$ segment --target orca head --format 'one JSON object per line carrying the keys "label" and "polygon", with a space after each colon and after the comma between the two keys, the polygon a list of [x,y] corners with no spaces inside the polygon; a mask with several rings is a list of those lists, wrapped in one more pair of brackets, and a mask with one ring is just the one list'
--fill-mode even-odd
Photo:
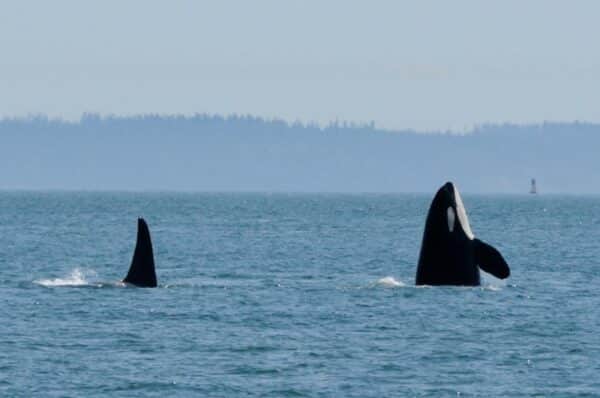
{"label": "orca head", "polygon": [[471,229],[466,211],[459,192],[455,185],[451,182],[448,182],[439,189],[434,198],[431,205],[430,212],[431,221],[440,226],[437,230],[443,230],[449,235],[464,234],[470,240],[474,240],[474,235]]}

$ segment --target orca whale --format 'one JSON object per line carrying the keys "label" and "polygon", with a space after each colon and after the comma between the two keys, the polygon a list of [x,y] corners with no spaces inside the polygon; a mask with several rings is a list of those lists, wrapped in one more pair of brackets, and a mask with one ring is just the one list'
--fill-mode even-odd
{"label": "orca whale", "polygon": [[157,282],[152,245],[148,226],[143,218],[138,218],[137,240],[131,264],[128,273],[123,282],[129,284],[139,287],[157,287]]}
{"label": "orca whale", "polygon": [[476,238],[472,233],[464,206],[458,190],[453,183],[448,182],[439,189],[432,202],[427,216],[416,276],[416,285],[455,285],[476,286],[480,284],[480,269],[501,279],[507,278],[510,274],[510,269],[500,252],[490,245]]}

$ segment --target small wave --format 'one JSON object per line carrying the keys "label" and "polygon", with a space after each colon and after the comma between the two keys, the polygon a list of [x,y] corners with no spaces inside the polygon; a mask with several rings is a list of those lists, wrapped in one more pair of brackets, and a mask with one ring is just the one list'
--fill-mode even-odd
{"label": "small wave", "polygon": [[45,279],[35,280],[34,283],[47,287],[75,286],[84,286],[91,285],[88,279],[91,277],[95,276],[95,272],[91,271],[86,271],[79,268],[75,268],[68,276],[63,278]]}
{"label": "small wave", "polygon": [[481,271],[481,276],[482,288],[485,290],[495,291],[499,291],[506,286],[506,280],[502,280],[495,277],[490,274]]}
{"label": "small wave", "polygon": [[389,276],[382,278],[377,281],[376,284],[377,285],[385,287],[393,288],[394,287],[403,287],[407,285],[403,282],[398,280],[390,276]]}
{"label": "small wave", "polygon": [[488,285],[490,284],[482,286],[482,289],[485,290],[494,291],[498,291],[502,290],[502,287],[494,285]]}

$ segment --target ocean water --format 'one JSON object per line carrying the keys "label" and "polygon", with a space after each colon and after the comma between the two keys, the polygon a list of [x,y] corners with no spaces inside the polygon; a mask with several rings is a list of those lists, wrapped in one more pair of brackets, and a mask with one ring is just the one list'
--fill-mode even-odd
{"label": "ocean water", "polygon": [[[522,196],[463,196],[475,235],[499,248],[511,266],[512,276],[504,282],[485,275],[482,287],[414,287],[414,279],[424,223],[431,195],[362,195],[2,192],[0,196],[0,396],[307,397],[439,397],[444,396],[561,397],[600,396],[600,197]],[[152,232],[159,283],[157,290],[123,287],[117,283],[126,273],[134,248],[137,216],[145,217]]]}

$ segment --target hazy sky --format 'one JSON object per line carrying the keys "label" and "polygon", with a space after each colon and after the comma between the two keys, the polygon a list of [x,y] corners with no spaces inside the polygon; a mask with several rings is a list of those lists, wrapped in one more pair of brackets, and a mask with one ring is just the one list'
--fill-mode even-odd
{"label": "hazy sky", "polygon": [[481,122],[534,122],[546,120],[582,120],[600,122],[600,53],[597,42],[600,37],[600,1],[505,0],[499,1],[412,1],[294,0],[184,1],[80,0],[26,1],[0,1],[0,116],[42,113],[76,120],[84,111],[125,114],[153,112],[166,113],[248,113],[261,116],[326,122],[337,118],[356,121],[375,121],[378,127],[430,129],[445,128],[462,129]]}

